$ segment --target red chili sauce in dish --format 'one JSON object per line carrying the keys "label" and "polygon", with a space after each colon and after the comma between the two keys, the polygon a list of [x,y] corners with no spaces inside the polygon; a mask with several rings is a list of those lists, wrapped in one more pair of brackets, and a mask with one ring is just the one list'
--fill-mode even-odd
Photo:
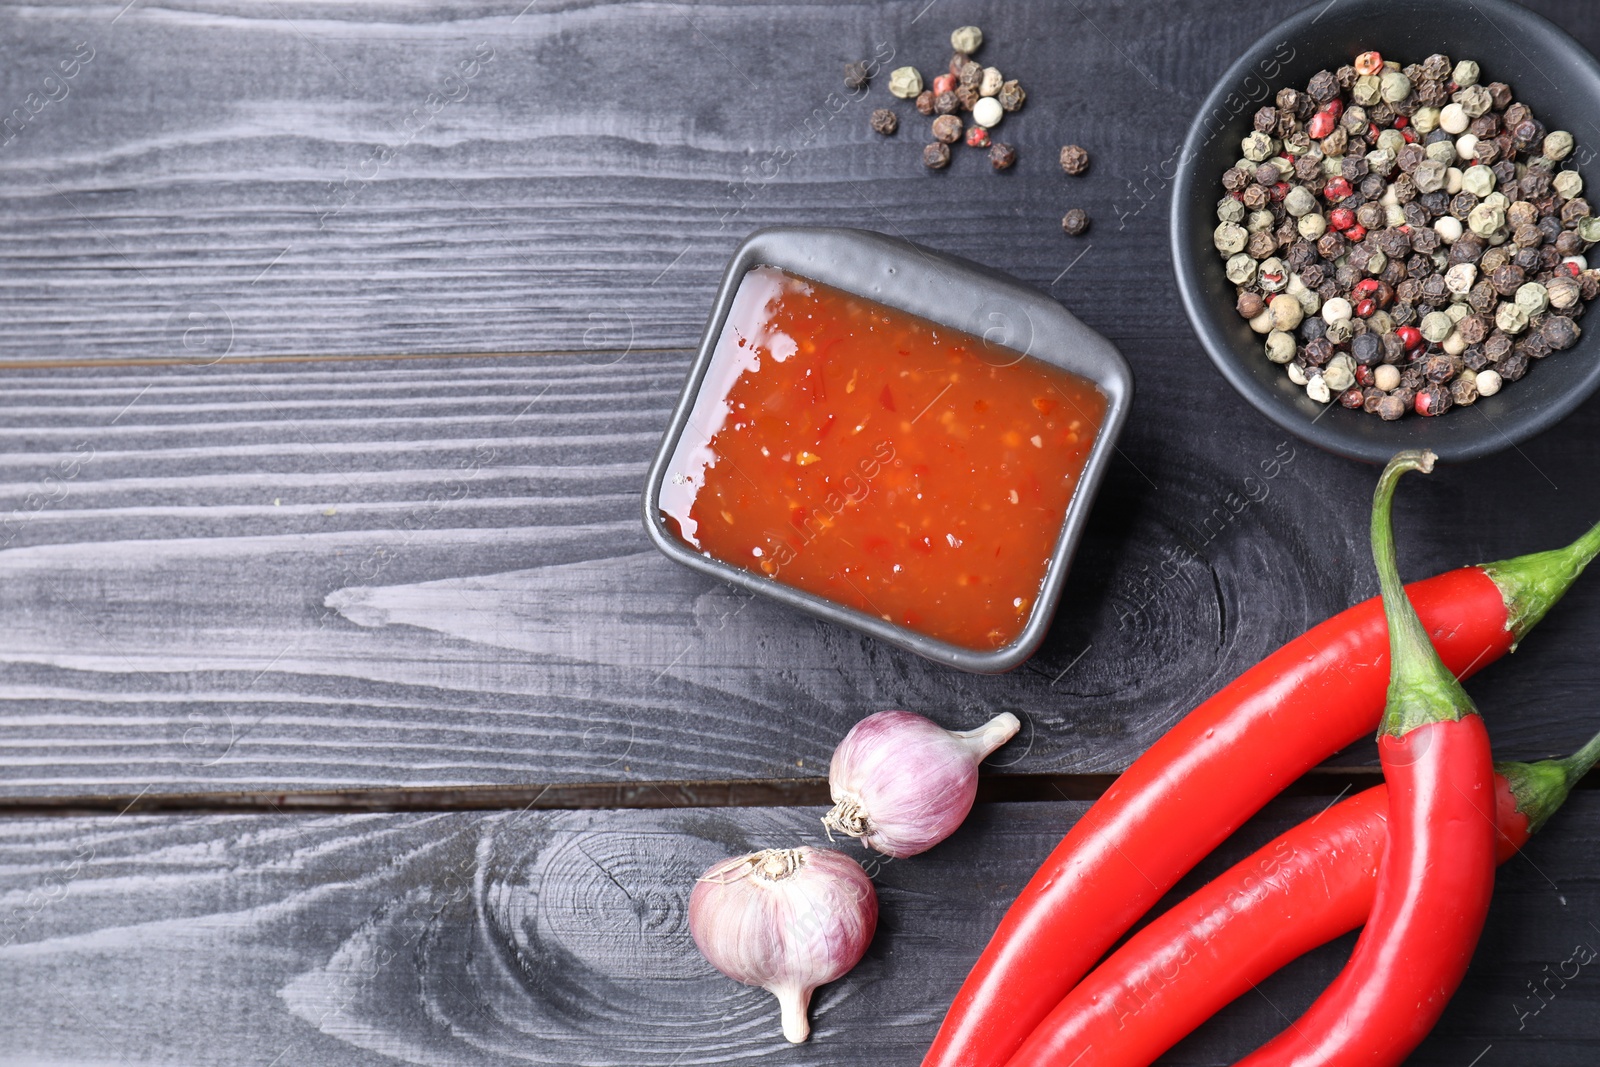
{"label": "red chili sauce in dish", "polygon": [[663,517],[674,534],[704,554],[964,648],[989,651],[1010,644],[1024,630],[1107,405],[1104,396],[1086,379],[969,335],[774,268],[760,267],[743,278],[660,494]]}

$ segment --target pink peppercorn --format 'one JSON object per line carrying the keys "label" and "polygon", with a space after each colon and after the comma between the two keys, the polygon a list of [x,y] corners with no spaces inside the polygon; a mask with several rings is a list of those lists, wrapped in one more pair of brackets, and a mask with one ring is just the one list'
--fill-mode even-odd
{"label": "pink peppercorn", "polygon": [[1324,187],[1324,196],[1331,201],[1341,201],[1352,195],[1352,188],[1350,182],[1341,176],[1330,179]]}
{"label": "pink peppercorn", "polygon": [[1368,51],[1362,53],[1355,58],[1353,65],[1357,73],[1364,76],[1376,74],[1383,69],[1384,62],[1380,54],[1376,51]]}
{"label": "pink peppercorn", "polygon": [[1364,239],[1367,234],[1366,228],[1358,223],[1348,228],[1345,232],[1346,238],[1353,243],[1358,243]]}
{"label": "pink peppercorn", "polygon": [[947,73],[935,77],[933,83],[933,90],[936,95],[945,92],[954,92],[958,83],[957,77]]}
{"label": "pink peppercorn", "polygon": [[1355,213],[1348,208],[1335,208],[1328,216],[1329,225],[1336,231],[1342,232],[1347,230],[1355,224]]}
{"label": "pink peppercorn", "polygon": [[989,131],[984,127],[975,124],[966,133],[965,142],[969,147],[980,148],[989,147],[990,143]]}

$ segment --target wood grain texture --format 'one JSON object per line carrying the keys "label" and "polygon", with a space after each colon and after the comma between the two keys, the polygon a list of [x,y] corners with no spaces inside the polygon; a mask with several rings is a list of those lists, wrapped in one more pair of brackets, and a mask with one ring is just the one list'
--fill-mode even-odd
{"label": "wood grain texture", "polygon": [[[513,0],[436,6],[391,0],[349,6],[326,0],[213,0],[159,5],[114,1],[62,8],[11,2],[0,7],[0,114],[22,109],[22,128],[0,132],[0,174],[6,224],[0,234],[0,283],[9,298],[0,359],[615,349],[693,344],[722,265],[743,235],[762,225],[836,223],[891,232],[1009,270],[1056,295],[1119,344],[1191,375],[1191,339],[1169,291],[1164,171],[1210,84],[1263,28],[1304,4],[1287,0],[1252,6],[1249,19],[1214,0],[1181,0],[1152,20],[1142,8],[1114,4],[869,2],[653,4]],[[865,99],[843,98],[843,63],[880,54],[932,71],[947,58],[949,28],[972,19],[987,27],[986,56],[1023,81],[1033,102],[1001,131],[1021,154],[1016,171],[994,176],[977,152],[932,176],[916,162],[923,122],[902,104],[906,127],[887,144],[867,127],[869,109],[890,102],[881,81]],[[1597,49],[1600,31],[1580,0],[1542,0],[1531,5]],[[1064,186],[1054,155],[1069,139],[1088,146],[1096,161],[1088,177]],[[1085,243],[1064,240],[1057,221],[1075,203],[1097,220]],[[82,41],[94,54],[72,79],[45,84]],[[1139,318],[1127,315],[1129,295],[1154,275],[1159,293]]]}
{"label": "wood grain texture", "polygon": [[[717,976],[691,945],[684,908],[694,877],[714,861],[752,848],[820,841],[819,809],[718,810],[301,817],[139,817],[0,821],[0,1063],[187,1062],[230,1065],[411,1063],[444,1065],[736,1063],[770,1055],[810,1064],[916,1064],[955,988],[1009,901],[1083,805],[1066,803],[981,806],[953,840],[914,860],[873,865],[883,918],[865,961],[815,998],[813,1041],[796,1049],[782,1042],[771,997]],[[1577,945],[1600,945],[1600,880],[1595,864],[1600,798],[1582,794],[1501,874],[1487,933],[1466,983],[1436,1033],[1408,1063],[1460,1067],[1493,1045],[1483,1064],[1591,1065],[1600,1050],[1600,975],[1559,967]],[[1228,1009],[1165,1060],[1173,1065],[1225,1065],[1278,1031],[1340,967],[1349,939],[1307,957]],[[1325,802],[1304,800],[1277,803],[1176,892],[1184,892]],[[1544,982],[1546,965],[1569,976],[1540,1009],[1527,984]]]}
{"label": "wood grain texture", "polygon": [[[681,352],[592,365],[579,356],[381,363],[95,369],[12,375],[0,410],[0,615],[9,621],[0,650],[0,792],[15,796],[301,790],[786,777],[822,774],[834,743],[858,717],[887,706],[911,707],[963,726],[1011,708],[1029,724],[997,769],[1038,774],[1118,771],[1185,710],[1304,627],[1375,591],[1364,541],[1370,471],[1280,441],[1252,424],[1179,452],[1136,430],[1108,479],[1048,643],[1029,665],[1004,677],[962,675],[724,587],[672,564],[646,545],[637,504],[644,468],[687,364]],[[1411,575],[1549,545],[1578,533],[1594,503],[1580,470],[1596,462],[1600,425],[1589,408],[1522,452],[1408,484],[1399,506],[1404,568]],[[1516,657],[1474,685],[1507,758],[1573,749],[1597,722],[1583,650],[1600,639],[1600,582],[1589,581],[1556,610]],[[1269,493],[1235,513],[1246,475]],[[1369,764],[1368,745],[1345,759]]]}
{"label": "wood grain texture", "polygon": [[[1371,474],[1247,426],[1206,451],[1175,451],[1136,431],[1109,479],[1046,647],[1023,670],[994,678],[952,672],[695,576],[647,547],[637,509],[644,468],[687,366],[682,351],[593,366],[581,357],[70,370],[14,374],[0,412],[0,610],[0,791],[9,796],[308,790],[812,776],[853,720],[883,707],[913,707],[960,726],[1011,708],[1030,723],[996,768],[1033,774],[1102,773],[1124,767],[1180,714],[1300,629],[1373,592],[1362,514]],[[1589,409],[1521,453],[1408,484],[1399,508],[1405,570],[1412,575],[1553,544],[1581,531],[1594,500],[1570,459],[1600,449],[1597,421]],[[1591,580],[1550,616],[1519,654],[1475,687],[1506,758],[1574,749],[1598,719],[1582,649],[1600,640],[1600,591]],[[1251,473],[1268,489],[1260,503],[1232,510]],[[1343,761],[1371,763],[1366,744]],[[1530,534],[1527,515],[1550,517]]]}

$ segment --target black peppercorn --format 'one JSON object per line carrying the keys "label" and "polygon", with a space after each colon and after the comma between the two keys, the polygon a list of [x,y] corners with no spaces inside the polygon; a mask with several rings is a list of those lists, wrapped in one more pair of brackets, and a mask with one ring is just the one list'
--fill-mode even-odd
{"label": "black peppercorn", "polygon": [[1005,112],[1014,112],[1020,109],[1026,101],[1027,94],[1015,79],[1004,82],[996,95],[997,100]]}
{"label": "black peppercorn", "polygon": [[1307,84],[1307,94],[1318,104],[1325,104],[1339,95],[1340,87],[1336,77],[1331,71],[1323,70],[1314,74]]}
{"label": "black peppercorn", "polygon": [[1381,362],[1388,364],[1396,363],[1404,356],[1404,343],[1398,334],[1392,332],[1381,336]]}
{"label": "black peppercorn", "polygon": [[1455,358],[1445,354],[1438,354],[1428,358],[1423,371],[1426,380],[1435,384],[1441,384],[1449,381],[1458,376],[1460,372],[1460,367]]}
{"label": "black peppercorn", "polygon": [[1303,355],[1307,363],[1312,366],[1323,366],[1331,360],[1335,350],[1334,345],[1325,337],[1321,337],[1306,343],[1303,347]]}
{"label": "black peppercorn", "polygon": [[1476,150],[1475,162],[1492,168],[1499,158],[1500,154],[1498,143],[1492,138],[1487,137],[1479,140]]}
{"label": "black peppercorn", "polygon": [[1487,317],[1481,314],[1469,314],[1461,319],[1456,325],[1456,330],[1468,345],[1475,345],[1481,342],[1488,334],[1490,326]]}
{"label": "black peppercorn", "polygon": [[1564,350],[1576,343],[1580,331],[1572,318],[1559,315],[1552,315],[1545,319],[1540,329],[1540,335],[1554,350]]}
{"label": "black peppercorn", "polygon": [[962,110],[971,111],[981,97],[978,88],[961,84],[955,91],[959,103]]}
{"label": "black peppercorn", "polygon": [[868,83],[871,76],[866,62],[858,61],[845,64],[844,82],[847,88],[852,91],[863,89]]}
{"label": "black peppercorn", "polygon": [[1517,290],[1526,280],[1525,271],[1520,267],[1513,264],[1506,264],[1493,272],[1489,280],[1498,294],[1507,297],[1513,296]]}
{"label": "black peppercorn", "polygon": [[1369,387],[1363,391],[1363,401],[1362,410],[1369,414],[1377,414],[1381,402],[1386,394],[1374,387]]}
{"label": "black peppercorn", "polygon": [[1486,88],[1490,95],[1492,108],[1497,111],[1505,111],[1514,99],[1510,87],[1504,82],[1491,82]]}
{"label": "black peppercorn", "polygon": [[1266,188],[1258,184],[1251,184],[1242,191],[1241,198],[1246,207],[1251,210],[1257,210],[1266,206],[1270,198],[1270,194]]}
{"label": "black peppercorn", "polygon": [[1438,250],[1441,240],[1436,230],[1429,226],[1414,228],[1408,236],[1410,249],[1415,252],[1427,256]]}
{"label": "black peppercorn", "polygon": [[1256,182],[1264,186],[1274,186],[1281,178],[1281,174],[1276,165],[1270,162],[1264,162],[1257,167],[1254,173],[1254,178]]}
{"label": "black peppercorn", "polygon": [[1011,167],[1015,162],[1017,153],[1014,147],[1008,143],[996,142],[991,146],[989,153],[989,161],[994,170],[1005,170]]}
{"label": "black peppercorn", "polygon": [[898,122],[897,116],[892,110],[881,108],[875,110],[871,113],[870,122],[871,128],[876,132],[885,136],[894,134],[897,130]]}
{"label": "black peppercorn", "polygon": [[946,91],[937,94],[934,98],[933,105],[935,113],[942,116],[947,115],[952,115],[959,110],[960,105],[958,99],[953,91]]}
{"label": "black peppercorn", "polygon": [[960,119],[953,115],[945,114],[936,118],[932,124],[932,135],[938,141],[947,144],[952,144],[961,139],[963,127]]}
{"label": "black peppercorn", "polygon": [[941,169],[947,166],[950,160],[950,149],[947,144],[935,142],[924,147],[922,156],[924,165],[931,169]]}
{"label": "black peppercorn", "polygon": [[1408,405],[1399,395],[1391,394],[1383,397],[1377,402],[1376,412],[1380,418],[1386,421],[1394,421],[1399,419],[1404,415]]}
{"label": "black peppercorn", "polygon": [[[1264,297],[1259,293],[1249,290],[1239,292],[1236,301],[1236,310],[1243,319],[1250,319],[1256,317],[1264,310],[1266,305]],[[1066,229],[1066,220],[1064,219],[1062,228]]]}
{"label": "black peppercorn", "polygon": [[1341,406],[1351,410],[1362,408],[1365,401],[1363,390],[1358,386],[1352,386],[1341,393],[1338,399]]}
{"label": "black peppercorn", "polygon": [[1529,364],[1528,356],[1516,351],[1511,351],[1498,362],[1495,368],[1505,381],[1517,381],[1526,374]]}
{"label": "black peppercorn", "polygon": [[926,90],[919,94],[915,101],[915,106],[919,113],[929,116],[935,114],[936,100],[936,94],[931,90]]}
{"label": "black peppercorn", "polygon": [[1379,335],[1369,331],[1356,336],[1351,339],[1350,346],[1351,355],[1359,365],[1370,366],[1378,362],[1382,354],[1382,345]]}
{"label": "black peppercorn", "polygon": [[983,67],[977,63],[969,61],[962,68],[958,75],[960,86],[976,89],[980,87],[983,75]]}
{"label": "black peppercorn", "polygon": [[1276,129],[1278,122],[1278,113],[1276,108],[1272,106],[1262,106],[1253,117],[1253,125],[1255,130],[1266,133],[1271,133]]}
{"label": "black peppercorn", "polygon": [[1475,402],[1479,395],[1475,382],[1472,377],[1463,376],[1454,380],[1449,384],[1450,394],[1455,405],[1469,405]]}
{"label": "black peppercorn", "polygon": [[1516,228],[1511,237],[1512,244],[1519,248],[1537,248],[1545,242],[1545,235],[1536,224],[1526,224]]}
{"label": "black peppercorn", "polygon": [[1354,85],[1359,76],[1352,65],[1346,63],[1335,70],[1334,76],[1340,89],[1347,91]]}
{"label": "black peppercorn", "polygon": [[1486,369],[1490,364],[1482,345],[1471,345],[1463,353],[1463,363],[1466,369],[1476,372]]}
{"label": "black peppercorn", "polygon": [[1512,351],[1513,345],[1512,338],[1496,329],[1485,341],[1483,347],[1486,358],[1492,363],[1500,363]]}
{"label": "black peppercorn", "polygon": [[1086,232],[1089,226],[1089,217],[1083,209],[1073,208],[1066,212],[1062,220],[1062,228],[1065,233],[1072,236],[1079,236]]}
{"label": "black peppercorn", "polygon": [[1564,226],[1575,227],[1582,218],[1589,216],[1593,213],[1586,199],[1579,197],[1568,201],[1562,208],[1560,214],[1560,220]]}
{"label": "black peppercorn", "polygon": [[1324,337],[1327,329],[1327,322],[1319,316],[1313,315],[1304,319],[1299,329],[1299,335],[1302,342],[1310,342]]}
{"label": "black peppercorn", "polygon": [[968,53],[958,52],[953,53],[947,66],[948,74],[959,79],[962,70],[967,63],[971,61],[971,57]]}
{"label": "black peppercorn", "polygon": [[[1087,170],[1089,165],[1089,154],[1081,147],[1074,144],[1065,146],[1061,149],[1059,159],[1061,167],[1066,174],[1075,176],[1084,174]],[[1242,188],[1244,183],[1238,187]]]}

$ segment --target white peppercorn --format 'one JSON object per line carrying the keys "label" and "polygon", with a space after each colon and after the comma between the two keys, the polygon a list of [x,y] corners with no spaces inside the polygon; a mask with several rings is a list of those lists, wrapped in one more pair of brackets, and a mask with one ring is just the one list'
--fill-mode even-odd
{"label": "white peppercorn", "polygon": [[1480,68],[1477,62],[1469,60],[1460,60],[1455,66],[1452,72],[1451,79],[1460,87],[1465,88],[1477,84],[1480,76]]}
{"label": "white peppercorn", "polygon": [[1236,285],[1247,286],[1254,282],[1257,271],[1257,261],[1243,252],[1230,256],[1225,265],[1225,274],[1229,281]]}
{"label": "white peppercorn", "polygon": [[1332,400],[1332,393],[1330,387],[1324,379],[1323,374],[1318,374],[1309,378],[1306,384],[1307,395],[1316,402],[1326,404]]}
{"label": "white peppercorn", "polygon": [[1501,390],[1502,382],[1501,376],[1497,371],[1490,369],[1485,369],[1477,373],[1475,377],[1475,383],[1478,394],[1482,397],[1492,396]]}
{"label": "white peppercorn", "polygon": [[1463,134],[1456,138],[1455,145],[1458,157],[1463,160],[1470,160],[1476,157],[1479,138],[1470,132]]}
{"label": "white peppercorn", "polygon": [[1374,385],[1377,389],[1387,392],[1399,387],[1401,380],[1401,372],[1397,367],[1391,364],[1380,364],[1374,371]]}
{"label": "white peppercorn", "polygon": [[1546,135],[1543,142],[1543,155],[1547,158],[1557,162],[1568,157],[1574,149],[1574,138],[1570,132],[1558,130]]}
{"label": "white peppercorn", "polygon": [[1265,344],[1265,353],[1271,362],[1282,364],[1289,363],[1294,357],[1296,349],[1296,343],[1292,335],[1281,330],[1275,330],[1268,334]]}
{"label": "white peppercorn", "polygon": [[972,110],[973,121],[979,125],[987,128],[991,128],[999,123],[1003,117],[1004,112],[999,102],[993,97],[983,97],[974,106]]}
{"label": "white peppercorn", "polygon": [[1443,351],[1452,356],[1460,356],[1469,345],[1459,331],[1453,331],[1440,343]]}
{"label": "white peppercorn", "polygon": [[1270,300],[1268,305],[1273,317],[1274,329],[1281,331],[1289,331],[1295,329],[1303,319],[1303,308],[1296,297],[1287,293],[1281,293]]}
{"label": "white peppercorn", "polygon": [[1512,302],[1502,302],[1497,309],[1495,319],[1496,327],[1506,334],[1517,334],[1523,331],[1528,325],[1529,316],[1527,310]]}
{"label": "white peppercorn", "polygon": [[1454,324],[1446,313],[1435,311],[1424,316],[1420,324],[1420,331],[1425,340],[1436,343],[1441,342],[1448,336],[1454,328]]}
{"label": "white peppercorn", "polygon": [[980,28],[973,26],[964,26],[952,31],[950,38],[952,47],[955,51],[970,55],[979,49],[983,41],[983,34]]}
{"label": "white peppercorn", "polygon": [[911,66],[903,66],[892,71],[889,78],[889,90],[892,95],[904,99],[915,99],[923,90],[923,80],[919,71]]}
{"label": "white peppercorn", "polygon": [[1335,297],[1324,302],[1321,311],[1322,318],[1330,326],[1341,322],[1348,323],[1353,315],[1353,309],[1348,299],[1341,297]]}
{"label": "white peppercorn", "polygon": [[1463,134],[1470,125],[1471,121],[1462,105],[1458,103],[1450,103],[1441,109],[1439,119],[1439,128],[1453,136]]}
{"label": "white peppercorn", "polygon": [[1441,242],[1446,245],[1451,245],[1462,236],[1463,228],[1461,221],[1451,216],[1443,216],[1434,222],[1433,229],[1439,236]]}
{"label": "white peppercorn", "polygon": [[1464,300],[1475,282],[1478,271],[1477,264],[1465,262],[1452,265],[1444,275],[1446,287],[1456,300]]}
{"label": "white peppercorn", "polygon": [[1270,309],[1263,309],[1259,314],[1248,321],[1252,330],[1260,335],[1270,333],[1273,328],[1273,317]]}
{"label": "white peppercorn", "polygon": [[1449,195],[1453,196],[1462,190],[1463,171],[1459,167],[1449,166],[1446,171],[1446,179],[1444,191]]}
{"label": "white peppercorn", "polygon": [[1291,381],[1298,386],[1303,386],[1307,385],[1308,380],[1304,370],[1298,363],[1289,363],[1286,368],[1287,375]]}
{"label": "white peppercorn", "polygon": [[996,96],[1004,82],[1003,76],[998,68],[992,66],[984,68],[979,87],[980,95],[986,97]]}
{"label": "white peppercorn", "polygon": [[1313,212],[1300,217],[1297,223],[1297,229],[1301,237],[1310,241],[1316,241],[1327,231],[1327,221],[1324,215]]}

